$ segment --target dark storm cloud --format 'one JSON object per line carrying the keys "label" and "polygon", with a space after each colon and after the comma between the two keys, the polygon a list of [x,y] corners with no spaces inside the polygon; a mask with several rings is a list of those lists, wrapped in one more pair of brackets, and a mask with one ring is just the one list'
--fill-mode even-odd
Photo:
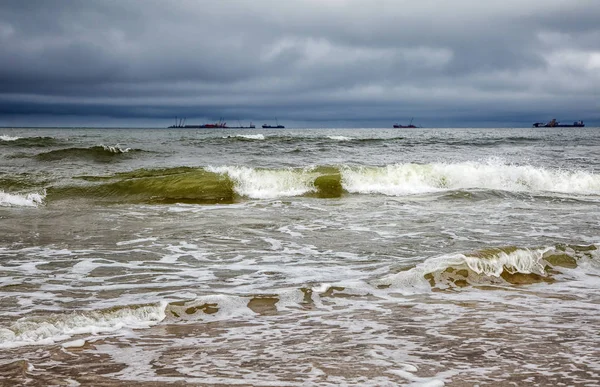
{"label": "dark storm cloud", "polygon": [[225,116],[259,120],[274,116],[297,121],[378,121],[383,122],[419,115],[424,120],[449,122],[517,118],[527,121],[562,114],[564,119],[599,118],[600,62],[600,2],[588,0],[476,1],[326,0],[284,1],[125,1],[4,1],[0,5],[0,119],[13,115],[28,116],[68,115],[170,119],[175,115],[211,119]]}

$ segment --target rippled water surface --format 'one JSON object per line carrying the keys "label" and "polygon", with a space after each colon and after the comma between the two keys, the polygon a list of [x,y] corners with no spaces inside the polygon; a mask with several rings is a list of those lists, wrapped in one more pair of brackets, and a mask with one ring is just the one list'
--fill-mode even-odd
{"label": "rippled water surface", "polygon": [[7,385],[172,385],[342,386],[599,385],[600,371],[600,128],[474,129],[258,129],[198,130],[162,129],[34,129],[0,128],[0,380]]}

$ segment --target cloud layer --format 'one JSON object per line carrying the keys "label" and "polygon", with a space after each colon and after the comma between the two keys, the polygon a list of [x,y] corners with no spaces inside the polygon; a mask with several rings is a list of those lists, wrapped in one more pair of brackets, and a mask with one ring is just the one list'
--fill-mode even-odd
{"label": "cloud layer", "polygon": [[469,0],[446,2],[430,0],[343,0],[163,1],[157,0],[84,2],[62,1],[4,1],[0,7],[0,125],[17,121],[34,122],[38,118],[80,117],[81,122],[126,119],[161,124],[182,115],[198,122],[226,117],[232,120],[287,120],[311,125],[388,126],[394,121],[417,117],[423,125],[463,125],[489,123],[503,126],[553,118],[600,120],[600,2],[592,0],[544,0],[488,2]]}

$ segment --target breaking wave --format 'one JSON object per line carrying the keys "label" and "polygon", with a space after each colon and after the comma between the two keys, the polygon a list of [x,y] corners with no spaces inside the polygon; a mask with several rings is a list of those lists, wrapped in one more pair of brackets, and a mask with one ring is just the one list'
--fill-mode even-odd
{"label": "breaking wave", "polygon": [[224,175],[209,172],[200,168],[180,167],[176,168],[153,170],[139,170],[126,173],[119,173],[113,176],[104,177],[84,176],[79,178],[94,184],[65,187],[54,187],[48,189],[48,195],[51,200],[58,199],[67,199],[80,197],[117,203],[123,202],[146,203],[194,203],[201,204],[232,203],[236,197],[233,187],[233,182]]}
{"label": "breaking wave", "polygon": [[21,147],[44,147],[59,145],[62,141],[56,139],[52,137],[21,137],[4,135],[0,135],[0,146]]}
{"label": "breaking wave", "polygon": [[[28,345],[47,345],[71,339],[75,335],[110,333],[124,329],[147,328],[160,323],[175,324],[191,321],[202,322],[257,318],[285,313],[309,313],[313,310],[324,310],[331,307],[331,303],[325,300],[344,299],[340,307],[347,306],[350,299],[368,301],[374,295],[381,297],[403,291],[414,293],[428,292],[467,287],[476,287],[487,290],[497,287],[524,286],[543,282],[550,284],[562,280],[561,272],[573,269],[589,270],[591,266],[579,263],[585,259],[597,262],[600,257],[600,247],[596,245],[558,245],[553,247],[535,248],[523,248],[512,246],[486,249],[464,254],[449,254],[430,258],[421,263],[398,272],[367,282],[353,280],[344,284],[315,283],[298,288],[292,287],[265,294],[210,294],[187,300],[169,301],[164,300],[155,304],[120,306],[115,308],[23,317],[7,326],[0,327],[0,348],[10,348]],[[63,346],[83,345],[86,340],[78,340]]]}
{"label": "breaking wave", "polygon": [[337,141],[350,141],[354,139],[350,137],[337,135],[338,136],[327,136],[329,139]]}
{"label": "breaking wave", "polygon": [[264,199],[281,197],[300,196],[317,190],[316,185],[316,180],[321,176],[316,170],[308,169],[260,169],[245,167],[226,167],[208,167],[206,170],[215,174],[227,176],[233,183],[233,189],[240,196],[258,199]]}
{"label": "breaking wave", "polygon": [[116,331],[125,328],[145,328],[157,324],[165,318],[165,309],[166,303],[161,303],[157,305],[132,306],[108,309],[109,310],[75,312],[66,314],[57,314],[48,316],[28,317],[21,318],[7,327],[0,327],[0,348],[10,348],[28,345],[46,345],[68,339],[74,335],[85,334],[93,334]]}
{"label": "breaking wave", "polygon": [[82,159],[100,162],[108,162],[119,159],[117,157],[133,152],[139,152],[139,149],[123,148],[117,144],[114,146],[101,145],[87,148],[67,148],[41,153],[35,156],[37,159],[45,161],[54,161],[66,159]]}
{"label": "breaking wave", "polygon": [[114,146],[108,146],[101,144],[103,145],[100,145],[104,150],[113,153],[126,153],[132,150],[130,149],[132,148],[123,148],[118,145],[118,144]]}
{"label": "breaking wave", "polygon": [[46,194],[45,192],[41,193],[33,193],[23,194],[9,193],[0,191],[0,207],[36,207],[43,204]]}
{"label": "breaking wave", "polygon": [[[186,167],[151,170],[140,170],[101,177],[85,176],[79,178],[94,184],[49,189],[49,197],[56,198],[79,196],[114,201],[161,203],[232,203],[240,199],[268,199],[298,196],[312,196],[320,198],[336,198],[352,194],[402,196],[443,192],[451,194],[452,198],[472,199],[478,196],[499,196],[527,194],[550,196],[557,193],[561,195],[600,195],[600,175],[593,172],[543,169],[538,167],[469,163],[441,164],[396,164],[380,167],[346,166],[335,167],[330,166],[272,169],[232,166],[197,168]],[[102,152],[113,153],[102,148]]]}
{"label": "breaking wave", "polygon": [[520,166],[477,163],[470,162],[453,164],[396,164],[379,167],[347,166],[333,167],[316,167],[288,169],[261,169],[233,166],[207,168],[208,171],[226,175],[234,181],[234,189],[239,195],[252,198],[270,198],[314,194],[320,197],[340,197],[343,193],[356,194],[379,194],[391,196],[399,196],[447,191],[475,189],[495,190],[519,193],[557,192],[567,194],[600,194],[600,175],[584,171],[553,170],[530,166]]}
{"label": "breaking wave", "polygon": [[583,171],[553,170],[530,166],[519,166],[490,163],[465,162],[453,164],[436,163],[432,164],[396,164],[383,167],[345,167],[341,169],[343,183],[345,190],[351,193],[380,194],[395,196],[445,191],[472,189],[480,189],[535,193],[542,192],[553,192],[581,194],[600,194],[600,175]]}
{"label": "breaking wave", "polygon": [[223,138],[230,139],[232,138],[244,140],[265,140],[265,136],[263,134],[259,134],[243,135],[240,134],[236,135],[231,135],[223,137]]}
{"label": "breaking wave", "polygon": [[556,274],[563,268],[577,268],[579,259],[586,257],[594,259],[598,259],[598,246],[594,245],[586,246],[564,245],[532,249],[513,246],[487,249],[465,254],[451,254],[430,258],[418,265],[407,270],[386,276],[372,283],[380,288],[393,288],[418,290],[441,289],[470,286],[503,285],[522,285],[543,282],[554,283]]}

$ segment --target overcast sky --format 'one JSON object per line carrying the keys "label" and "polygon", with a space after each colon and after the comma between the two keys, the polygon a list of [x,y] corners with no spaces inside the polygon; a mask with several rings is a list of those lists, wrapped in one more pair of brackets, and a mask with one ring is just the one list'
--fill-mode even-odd
{"label": "overcast sky", "polygon": [[415,123],[426,126],[530,126],[532,122],[556,118],[560,121],[587,120],[589,124],[600,125],[600,1],[596,0],[216,0],[100,0],[96,1],[22,0],[1,0],[0,5],[0,125],[167,126],[177,117],[187,117],[187,123],[199,124],[224,118],[230,123],[274,123],[275,118],[287,126],[390,127],[394,122],[407,123],[414,116]]}

